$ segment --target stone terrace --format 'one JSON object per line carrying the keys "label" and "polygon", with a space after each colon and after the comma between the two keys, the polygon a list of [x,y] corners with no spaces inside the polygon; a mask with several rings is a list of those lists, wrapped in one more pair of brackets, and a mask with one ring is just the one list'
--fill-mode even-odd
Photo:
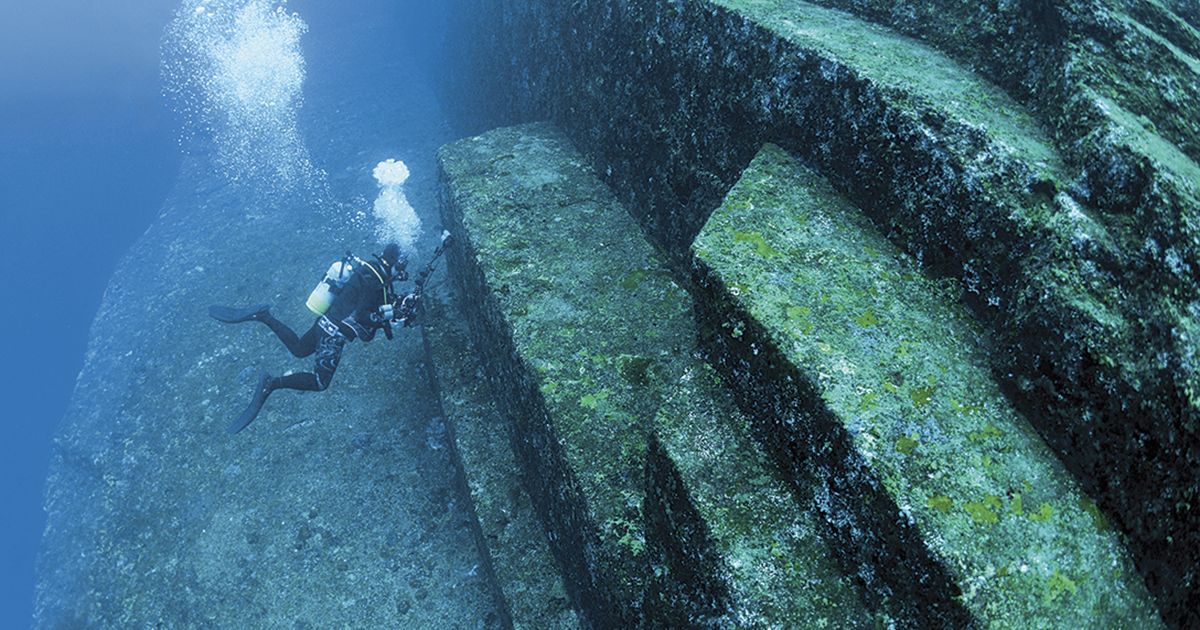
{"label": "stone terrace", "polygon": [[747,424],[722,397],[711,373],[695,357],[697,336],[689,297],[673,280],[651,246],[638,235],[636,224],[560,133],[545,124],[495,130],[442,148],[443,216],[458,238],[451,260],[476,347],[511,432],[514,455],[572,597],[587,622],[598,627],[719,625],[823,618],[835,625],[860,625],[868,619],[851,582],[841,576],[806,505],[795,501],[745,434]]}
{"label": "stone terrace", "polygon": [[[697,2],[586,0],[570,3],[458,0],[464,18],[455,54],[471,89],[451,93],[462,124],[471,128],[531,119],[550,119],[560,126],[635,216],[677,271],[686,268],[690,241],[765,140],[792,150],[867,214],[879,230],[932,274],[958,279],[963,300],[995,344],[988,358],[1001,387],[1128,539],[1138,565],[1171,622],[1186,626],[1200,608],[1200,577],[1191,561],[1200,551],[1200,332],[1195,167],[1179,134],[1187,125],[1187,110],[1150,112],[1132,96],[1188,83],[1186,62],[1147,76],[1147,51],[1166,50],[1146,30],[1158,32],[1181,52],[1166,55],[1176,61],[1192,54],[1187,27],[1156,2],[1015,3],[971,5],[945,1],[915,5],[887,0],[846,1],[857,16],[794,0],[730,0]],[[903,38],[883,27],[890,26],[926,41]],[[906,71],[897,60],[920,64],[921,71]],[[1159,112],[1180,124],[1155,124]]]}
{"label": "stone terrace", "polygon": [[[929,279],[824,181],[775,146],[761,152],[695,241],[698,286],[712,300],[702,300],[701,317],[713,342],[713,361],[738,389],[742,407],[755,418],[784,469],[796,470],[801,489],[815,482],[824,513],[843,543],[840,547],[883,583],[869,586],[905,597],[933,599],[895,614],[923,627],[946,620],[933,589],[949,587],[940,597],[961,603],[977,620],[1001,627],[1099,626],[1148,628],[1158,623],[1156,611],[1119,540],[1030,425],[1006,402],[991,376],[978,331],[957,301],[957,289]],[[934,574],[928,580],[921,572],[927,565]]]}

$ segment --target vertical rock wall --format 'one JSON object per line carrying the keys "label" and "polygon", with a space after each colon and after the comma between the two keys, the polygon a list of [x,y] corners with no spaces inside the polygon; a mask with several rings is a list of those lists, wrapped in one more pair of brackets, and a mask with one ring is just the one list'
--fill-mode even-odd
{"label": "vertical rock wall", "polygon": [[[1200,554],[1200,413],[1197,205],[1192,110],[1171,104],[1194,85],[1192,33],[1185,10],[1175,14],[1156,3],[937,3],[837,2],[855,14],[830,13],[800,1],[644,2],[606,0],[554,3],[460,0],[454,50],[464,82],[446,98],[464,130],[535,118],[550,118],[564,129],[677,268],[684,268],[691,239],[764,139],[774,140],[800,155],[865,211],[885,234],[934,274],[955,277],[965,289],[963,299],[988,331],[996,349],[989,355],[1000,384],[1131,542],[1137,562],[1170,619],[1183,624],[1200,608],[1200,579],[1188,559]],[[893,28],[926,41],[896,39]],[[1013,118],[1015,126],[997,122],[988,113]]]}
{"label": "vertical rock wall", "polygon": [[[507,473],[491,469],[511,461],[518,469],[571,597],[585,623],[597,627],[867,626],[874,615],[863,607],[855,579],[843,574],[809,498],[792,494],[750,438],[749,421],[737,411],[712,370],[698,361],[692,304],[624,210],[560,132],[542,123],[495,130],[442,148],[443,216],[457,238],[450,269],[462,291],[463,312],[502,420],[498,429],[509,436],[512,457],[482,457],[477,438],[465,433],[459,440],[468,479],[494,479]],[[484,531],[494,530],[494,499],[481,484],[472,484]],[[488,544],[498,568],[512,558],[518,540],[496,535]],[[524,599],[513,579],[500,578],[510,604]],[[430,345],[443,361],[451,350],[431,334]],[[880,611],[874,620],[887,624],[891,615]]]}

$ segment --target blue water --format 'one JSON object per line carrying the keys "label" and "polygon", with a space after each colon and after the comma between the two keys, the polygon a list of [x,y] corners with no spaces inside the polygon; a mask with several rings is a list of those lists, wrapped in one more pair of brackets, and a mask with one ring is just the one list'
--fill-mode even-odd
{"label": "blue water", "polygon": [[120,257],[154,218],[180,163],[170,115],[161,96],[159,73],[159,39],[172,10],[171,3],[121,2],[110,3],[52,0],[5,7],[0,24],[0,246],[0,266],[7,270],[2,324],[9,350],[0,367],[5,434],[0,441],[0,499],[5,514],[0,523],[0,628],[28,627],[31,618],[35,557],[45,520],[41,505],[53,432],[60,422],[83,359],[89,326],[111,273]]}
{"label": "blue water", "polygon": [[[9,349],[0,369],[6,435],[0,440],[0,506],[0,628],[29,627],[32,612],[35,560],[45,522],[42,503],[53,434],[63,418],[84,357],[90,326],[116,265],[158,215],[177,177],[183,154],[178,138],[185,121],[165,95],[160,65],[164,32],[179,4],[173,0],[94,2],[51,0],[4,8],[0,29],[0,269],[5,269],[3,329]],[[339,54],[337,43],[321,36],[325,26],[346,20],[384,18],[394,30],[395,50],[426,51],[436,33],[428,27],[430,16],[403,3],[355,3],[352,8],[313,1],[289,3],[289,8],[302,14],[311,31],[303,39],[310,77]],[[313,148],[313,162],[321,169],[322,147]],[[374,69],[361,62],[357,70],[369,77]],[[320,121],[301,119],[301,129]],[[362,147],[380,153],[383,147]]]}

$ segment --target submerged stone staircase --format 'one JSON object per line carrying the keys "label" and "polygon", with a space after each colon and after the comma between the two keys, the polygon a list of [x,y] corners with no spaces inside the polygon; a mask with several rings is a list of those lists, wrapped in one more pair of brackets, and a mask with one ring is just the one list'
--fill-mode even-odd
{"label": "submerged stone staircase", "polygon": [[[467,479],[496,476],[495,465],[515,462],[572,599],[587,625],[595,627],[685,627],[823,623],[840,627],[869,625],[870,616],[820,538],[813,512],[797,501],[749,441],[747,421],[738,414],[714,374],[695,357],[697,336],[688,295],[673,282],[654,250],[637,233],[636,225],[561,134],[546,125],[529,125],[498,130],[442,148],[443,216],[458,238],[451,260],[473,341],[505,426],[490,431],[508,434],[512,452],[472,470],[469,454],[463,456]],[[487,535],[489,524],[481,511],[485,538],[499,568],[507,541]],[[494,504],[497,486],[471,482],[477,503]],[[510,602],[520,597],[511,578],[499,582]],[[514,625],[535,625],[511,605]],[[429,335],[434,356],[455,351],[437,348],[439,335]]]}
{"label": "submerged stone staircase", "polygon": [[1119,540],[1030,425],[1013,410],[990,375],[981,334],[958,302],[957,288],[925,278],[914,263],[878,234],[868,220],[821,179],[777,147],[762,150],[694,243],[702,329],[712,336],[712,360],[738,391],[740,404],[760,425],[770,451],[804,493],[811,484],[841,552],[895,616],[923,628],[953,620],[960,604],[968,614],[952,626],[972,625],[968,618],[1000,627],[1151,627],[1159,623],[1154,607]]}
{"label": "submerged stone staircase", "polygon": [[[540,123],[501,129],[442,148],[443,218],[459,240],[451,260],[471,343],[450,323],[432,323],[426,339],[436,364],[439,377],[489,411],[465,411],[461,395],[443,393],[481,525],[481,551],[491,556],[515,626],[536,627],[558,586],[539,532],[539,523],[582,625],[595,627],[946,626],[1046,627],[1098,624],[1113,627],[1159,626],[1156,609],[1114,530],[1029,424],[1002,397],[985,361],[986,345],[951,282],[931,280],[826,182],[772,145],[761,152],[695,241],[697,304],[678,287],[630,217],[559,132]],[[538,525],[528,511],[495,507],[522,504],[518,482],[528,492]],[[701,339],[720,376],[695,356]],[[511,547],[530,540],[520,572]]]}
{"label": "submerged stone staircase", "polygon": [[1005,397],[1023,414],[1123,535],[1168,624],[1194,626],[1200,606],[1200,576],[1192,559],[1200,552],[1200,252],[1194,108],[1171,106],[1194,90],[1194,26],[1178,3],[1100,0],[1076,3],[911,3],[889,0],[826,0],[852,14],[796,0],[747,0],[541,3],[458,0],[470,22],[461,33],[474,44],[460,51],[475,91],[457,99],[471,108],[470,124],[548,117],[561,127],[629,209],[677,272],[687,267],[692,239],[765,141],[776,142],[805,161],[931,275],[955,279],[964,290],[960,297],[993,343],[985,358]]}
{"label": "submerged stone staircase", "polygon": [[[718,558],[728,591],[728,611],[709,625],[724,627],[866,627],[888,623],[887,612],[871,613],[860,601],[852,577],[840,577],[842,573],[825,540],[813,510],[782,481],[753,439],[752,423],[734,405],[733,398],[708,364],[698,364],[689,370],[656,415],[653,447],[650,452],[648,469],[665,468],[670,471],[668,481],[648,488],[647,521],[666,520],[665,527],[651,529],[669,534],[660,542],[673,572],[682,572],[705,551],[694,545],[696,523],[703,523],[707,541]],[[679,515],[691,514],[691,523]]]}

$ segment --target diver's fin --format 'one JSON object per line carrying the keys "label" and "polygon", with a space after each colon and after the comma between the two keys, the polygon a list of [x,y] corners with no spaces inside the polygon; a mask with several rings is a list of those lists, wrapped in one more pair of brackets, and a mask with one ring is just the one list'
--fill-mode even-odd
{"label": "diver's fin", "polygon": [[272,377],[265,372],[260,372],[253,398],[239,417],[227,427],[229,435],[235,435],[255,420],[272,390],[270,383]]}
{"label": "diver's fin", "polygon": [[262,315],[266,314],[269,309],[269,305],[262,305],[246,308],[238,308],[214,305],[209,307],[209,315],[215,319],[225,323],[239,323],[256,319]]}

